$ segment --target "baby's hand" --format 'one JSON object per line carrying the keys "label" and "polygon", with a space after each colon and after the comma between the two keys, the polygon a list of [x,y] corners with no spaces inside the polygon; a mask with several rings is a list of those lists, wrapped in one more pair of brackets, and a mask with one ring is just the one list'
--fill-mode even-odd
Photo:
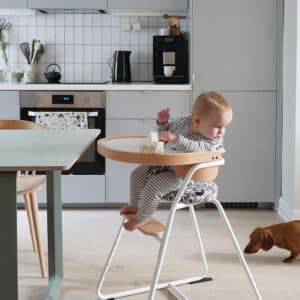
{"label": "baby's hand", "polygon": [[157,123],[160,125],[164,124],[169,121],[170,115],[170,109],[168,108],[164,109],[163,109],[157,113]]}
{"label": "baby's hand", "polygon": [[178,139],[177,135],[174,134],[169,131],[161,131],[160,134],[160,140],[164,140],[162,141],[167,142],[173,144],[177,143]]}

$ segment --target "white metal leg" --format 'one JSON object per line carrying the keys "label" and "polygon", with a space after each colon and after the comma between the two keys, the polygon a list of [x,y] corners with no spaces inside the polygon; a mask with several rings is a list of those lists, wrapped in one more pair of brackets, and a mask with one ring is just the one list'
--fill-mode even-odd
{"label": "white metal leg", "polygon": [[254,290],[256,297],[258,300],[262,300],[262,298],[259,291],[253,276],[249,268],[245,259],[242,251],[237,240],[230,223],[224,210],[220,202],[216,199],[211,199],[213,200],[208,201],[214,203],[217,208],[219,213],[228,229],[230,236],[235,247],[239,258],[242,265]]}

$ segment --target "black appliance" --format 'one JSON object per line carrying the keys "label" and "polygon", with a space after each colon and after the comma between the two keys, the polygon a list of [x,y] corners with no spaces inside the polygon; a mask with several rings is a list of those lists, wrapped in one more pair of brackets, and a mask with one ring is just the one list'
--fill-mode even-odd
{"label": "black appliance", "polygon": [[189,75],[188,48],[188,42],[186,34],[175,36],[153,36],[153,78],[156,83],[179,84],[184,84],[189,82]]}
{"label": "black appliance", "polygon": [[[101,133],[96,140],[85,152],[77,162],[73,166],[70,170],[61,172],[64,174],[105,174],[105,158],[97,153],[97,140],[105,137],[105,92],[83,92],[57,91],[53,92],[47,91],[23,91],[21,94],[21,109],[20,113],[21,119],[35,122],[39,112],[53,112],[62,113],[61,116],[65,112],[85,112],[87,119],[87,128],[92,129],[100,129]],[[67,117],[63,128],[67,128],[73,124],[68,124]]]}
{"label": "black appliance", "polygon": [[112,75],[112,82],[131,82],[131,76],[130,57],[131,51],[114,51],[113,56]]}

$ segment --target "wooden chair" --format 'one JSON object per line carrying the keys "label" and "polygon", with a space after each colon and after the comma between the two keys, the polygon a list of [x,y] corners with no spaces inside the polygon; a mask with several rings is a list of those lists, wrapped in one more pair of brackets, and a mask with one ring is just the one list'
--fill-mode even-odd
{"label": "wooden chair", "polygon": [[[37,190],[41,188],[45,184],[46,180],[46,176],[40,175],[36,175],[35,171],[30,172],[27,170],[23,170],[23,175],[20,171],[17,177],[17,195],[20,195],[24,197],[24,202],[27,213],[28,220],[31,236],[33,246],[33,250],[38,253],[42,279],[46,277],[46,268],[42,242],[41,238],[40,229],[40,224],[38,216],[38,205]],[[46,127],[36,124],[32,122],[19,120],[0,120],[0,130],[11,130],[22,129],[29,130],[42,129],[46,129]]]}

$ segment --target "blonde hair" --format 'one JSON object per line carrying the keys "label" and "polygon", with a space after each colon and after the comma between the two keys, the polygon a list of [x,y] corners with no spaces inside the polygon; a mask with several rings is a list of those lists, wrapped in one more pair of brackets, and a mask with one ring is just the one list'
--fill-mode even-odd
{"label": "blonde hair", "polygon": [[232,109],[229,103],[225,98],[225,97],[220,94],[216,92],[207,92],[200,94],[196,99],[193,105],[192,110],[192,115],[206,115],[212,112],[228,112],[232,111]]}

